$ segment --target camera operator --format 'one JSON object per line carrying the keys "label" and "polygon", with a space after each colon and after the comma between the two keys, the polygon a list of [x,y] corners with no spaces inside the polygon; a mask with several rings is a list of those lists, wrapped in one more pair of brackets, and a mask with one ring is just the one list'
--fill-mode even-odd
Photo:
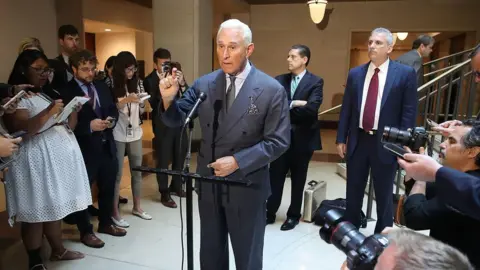
{"label": "camera operator", "polygon": [[[468,258],[456,249],[446,244],[425,235],[407,229],[389,230],[387,233],[387,227],[382,234],[388,234],[389,242],[388,247],[384,250],[378,258],[375,270],[423,270],[427,269],[444,270],[474,270],[473,266],[469,262]],[[346,262],[342,265],[341,270],[348,270]]]}
{"label": "camera operator", "polygon": [[[404,154],[404,160],[398,158],[398,162],[409,176],[418,181],[429,182],[435,182],[436,197],[443,203],[475,219],[480,220],[480,180],[478,176],[451,168],[444,167],[432,158],[426,155],[418,154]],[[471,139],[477,141],[480,135],[478,130],[480,122],[476,121],[473,125]],[[475,157],[475,161],[478,162],[479,157]],[[463,153],[462,154],[469,153],[465,149]]]}
{"label": "camera operator", "polygon": [[[480,266],[480,258],[477,251],[480,240],[480,231],[477,230],[480,226],[480,220],[476,220],[461,213],[449,207],[438,198],[435,193],[435,184],[432,184],[432,188],[427,188],[427,183],[416,181],[404,205],[405,222],[407,227],[416,230],[430,230],[430,236],[438,240],[457,248],[468,256],[471,262],[476,266]],[[455,127],[446,140],[440,145],[441,151],[440,155],[443,165],[459,171],[464,172],[475,177],[480,177],[480,125],[471,120],[464,123],[464,125]],[[462,200],[461,196],[454,199],[457,200]],[[419,152],[423,155],[423,149]]]}

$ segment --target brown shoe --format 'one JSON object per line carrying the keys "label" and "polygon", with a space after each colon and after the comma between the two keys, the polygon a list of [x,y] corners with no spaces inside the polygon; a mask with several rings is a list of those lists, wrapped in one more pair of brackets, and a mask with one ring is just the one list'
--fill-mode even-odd
{"label": "brown shoe", "polygon": [[81,242],[85,245],[92,248],[100,248],[104,247],[105,243],[96,236],[95,234],[91,233],[87,233],[81,237]]}
{"label": "brown shoe", "polygon": [[187,197],[186,196],[186,192],[182,190],[176,190],[178,191],[171,190],[170,193],[172,195],[177,196],[181,198]]}
{"label": "brown shoe", "polygon": [[102,233],[107,234],[114,236],[121,237],[125,236],[127,233],[127,231],[121,228],[117,227],[113,225],[109,225],[107,226],[103,226],[98,228],[98,233]]}
{"label": "brown shoe", "polygon": [[172,208],[177,208],[177,206],[175,202],[171,197],[169,192],[165,192],[161,193],[161,202],[165,207]]}

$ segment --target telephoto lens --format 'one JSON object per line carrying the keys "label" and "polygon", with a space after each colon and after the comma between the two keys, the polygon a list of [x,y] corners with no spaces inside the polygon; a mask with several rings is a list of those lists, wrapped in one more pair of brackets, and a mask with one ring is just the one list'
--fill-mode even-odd
{"label": "telephoto lens", "polygon": [[344,220],[340,212],[334,209],[333,209],[326,212],[324,216],[325,224],[320,230],[320,237],[329,244],[332,244],[347,255],[347,265],[349,269],[374,269],[376,263],[378,258],[388,244],[388,239],[381,235],[377,234],[367,237],[360,233],[356,227],[349,222]]}

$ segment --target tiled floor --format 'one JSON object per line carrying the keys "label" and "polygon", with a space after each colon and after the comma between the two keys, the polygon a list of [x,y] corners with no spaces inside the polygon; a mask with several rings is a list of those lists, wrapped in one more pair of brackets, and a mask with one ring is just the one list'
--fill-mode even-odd
{"label": "tiled floor", "polygon": [[[181,249],[180,236],[181,230],[179,209],[172,209],[166,208],[159,203],[159,198],[155,176],[151,175],[144,178],[144,191],[143,208],[154,217],[152,221],[145,221],[131,215],[131,200],[127,206],[122,206],[122,211],[126,220],[131,224],[127,236],[122,238],[117,238],[105,235],[97,235],[107,243],[103,249],[93,249],[86,247],[78,242],[78,235],[75,227],[65,226],[64,231],[66,240],[65,244],[68,248],[86,253],[86,258],[82,260],[66,262],[48,263],[49,269],[87,270],[103,270],[107,269],[124,270],[140,270],[155,269],[170,270],[181,269]],[[345,256],[332,245],[328,245],[319,238],[319,227],[312,224],[304,223],[299,224],[293,231],[284,232],[279,230],[289,204],[290,182],[287,180],[283,202],[278,214],[276,223],[266,227],[264,255],[264,269],[287,270],[321,269],[328,270],[338,270]],[[336,164],[329,163],[312,162],[309,169],[308,180],[322,180],[327,182],[327,198],[332,199],[345,196],[345,181],[336,174]],[[26,269],[26,256],[21,243],[7,252],[3,264],[6,269]],[[194,201],[194,215],[195,269],[200,269],[198,261],[199,233],[199,221],[196,201]],[[368,235],[372,233],[375,223],[371,222],[363,232]],[[122,195],[131,197],[130,189],[123,189]],[[232,258],[230,269],[235,269]],[[367,206],[365,198],[364,208]],[[194,158],[191,165],[195,164]],[[173,197],[178,202],[179,198]],[[183,210],[185,214],[185,202]]]}

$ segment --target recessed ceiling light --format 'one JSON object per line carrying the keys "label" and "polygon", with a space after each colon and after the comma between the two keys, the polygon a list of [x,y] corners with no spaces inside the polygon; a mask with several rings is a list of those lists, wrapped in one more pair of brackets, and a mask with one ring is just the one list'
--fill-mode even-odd
{"label": "recessed ceiling light", "polygon": [[106,28],[108,29],[105,29],[106,32],[111,32],[113,30]]}

